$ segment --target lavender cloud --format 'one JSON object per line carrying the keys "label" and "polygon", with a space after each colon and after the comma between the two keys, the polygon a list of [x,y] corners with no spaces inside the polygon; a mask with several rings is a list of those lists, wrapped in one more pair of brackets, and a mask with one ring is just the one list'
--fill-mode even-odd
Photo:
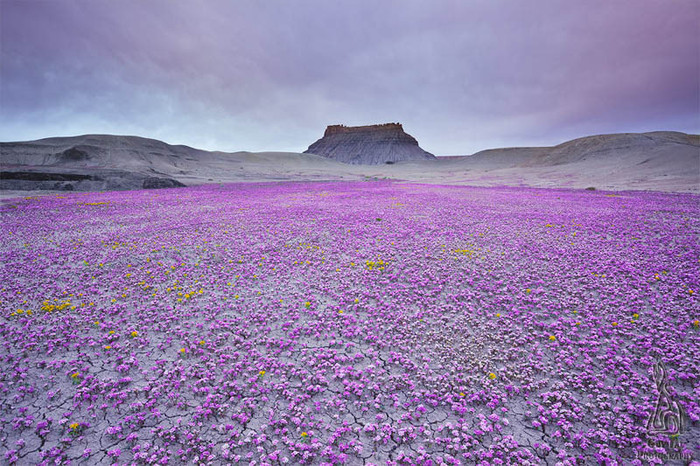
{"label": "lavender cloud", "polygon": [[131,133],[212,149],[231,150],[302,150],[320,135],[326,124],[401,121],[426,149],[438,154],[462,154],[493,146],[550,144],[592,133],[668,129],[692,132],[698,130],[699,45],[695,26],[700,17],[696,2],[590,2],[574,5],[551,1],[525,5],[506,2],[437,2],[429,8],[420,2],[265,2],[203,2],[199,3],[68,1],[7,1],[2,4],[1,140],[14,140],[92,132]]}

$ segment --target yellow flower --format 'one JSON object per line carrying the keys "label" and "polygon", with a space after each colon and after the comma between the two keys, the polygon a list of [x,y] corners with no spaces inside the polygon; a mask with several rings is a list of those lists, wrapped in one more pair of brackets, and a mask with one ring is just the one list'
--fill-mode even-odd
{"label": "yellow flower", "polygon": [[198,343],[202,346],[206,346],[204,345],[206,344],[204,340],[202,340]]}
{"label": "yellow flower", "polygon": [[73,379],[77,379],[79,376],[79,372],[74,372],[76,373],[71,374],[71,378]]}
{"label": "yellow flower", "polygon": [[304,438],[308,436],[308,433],[306,432],[302,432],[301,435],[302,438]]}
{"label": "yellow flower", "polygon": [[338,314],[339,312],[339,314],[343,314],[343,310],[339,310]]}
{"label": "yellow flower", "polygon": [[114,330],[110,330],[108,333],[109,335],[113,335],[115,332]]}
{"label": "yellow flower", "polygon": [[696,328],[700,327],[700,320],[697,320],[697,319],[693,321],[693,324],[695,328]]}
{"label": "yellow flower", "polygon": [[77,430],[80,425],[79,423],[75,422],[70,424],[69,427],[72,430]]}
{"label": "yellow flower", "polygon": [[638,313],[634,313],[636,314],[633,314],[633,318],[635,319],[639,318],[639,314]]}
{"label": "yellow flower", "polygon": [[357,298],[356,297],[354,301],[356,304],[359,303],[359,299]]}
{"label": "yellow flower", "polygon": [[262,377],[264,376],[266,372],[265,370],[261,370],[260,372],[259,370],[259,376]]}
{"label": "yellow flower", "polygon": [[496,378],[496,374],[492,372],[488,374],[488,377],[493,380],[494,379]]}
{"label": "yellow flower", "polygon": [[131,334],[131,336],[135,338],[136,337],[138,336],[138,331],[132,331]]}
{"label": "yellow flower", "polygon": [[616,322],[612,322],[612,326],[616,326],[619,324]]}
{"label": "yellow flower", "polygon": [[460,397],[464,397],[466,395],[462,392],[460,392],[459,395]]}
{"label": "yellow flower", "polygon": [[106,350],[108,350],[112,348],[110,345],[108,345],[103,348]]}
{"label": "yellow flower", "polygon": [[556,339],[556,337],[554,335],[550,335],[549,338],[550,341],[555,341]]}
{"label": "yellow flower", "polygon": [[186,348],[182,348],[178,351],[182,354],[185,354],[186,352]]}
{"label": "yellow flower", "polygon": [[500,317],[501,315],[502,314],[498,313],[497,312],[496,317]]}
{"label": "yellow flower", "polygon": [[99,324],[99,321],[95,321],[94,324],[95,326],[99,326],[100,322]]}
{"label": "yellow flower", "polygon": [[532,290],[529,288],[525,290],[527,294],[531,293]]}

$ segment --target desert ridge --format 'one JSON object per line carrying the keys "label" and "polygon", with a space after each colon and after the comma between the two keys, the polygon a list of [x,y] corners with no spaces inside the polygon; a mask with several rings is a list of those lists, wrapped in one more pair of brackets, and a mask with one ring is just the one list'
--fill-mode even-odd
{"label": "desert ridge", "polygon": [[[400,123],[362,127],[329,126],[321,139],[311,145],[306,152],[212,152],[135,136],[91,135],[42,139],[37,141],[0,143],[0,189],[5,197],[10,193],[29,191],[91,191],[137,189],[218,183],[272,181],[346,181],[376,179],[388,179],[431,184],[531,187],[616,190],[639,190],[700,193],[700,136],[675,132],[627,133],[591,136],[565,142],[556,146],[491,149],[464,156],[436,157],[420,148],[414,138],[404,132]],[[353,151],[338,152],[347,147],[358,149],[358,158],[343,162]]]}

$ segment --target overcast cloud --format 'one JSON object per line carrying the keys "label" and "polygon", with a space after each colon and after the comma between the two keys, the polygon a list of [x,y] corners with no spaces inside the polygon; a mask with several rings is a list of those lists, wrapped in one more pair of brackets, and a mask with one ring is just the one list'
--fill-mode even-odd
{"label": "overcast cloud", "polygon": [[491,147],[549,145],[591,134],[661,130],[700,132],[700,2],[689,0],[497,1],[413,1],[167,0],[0,0],[1,43],[0,82],[0,141],[12,141],[92,133],[131,134],[212,150],[273,150],[302,151],[321,136],[327,124],[358,125],[398,121],[427,150],[438,155],[468,154]]}

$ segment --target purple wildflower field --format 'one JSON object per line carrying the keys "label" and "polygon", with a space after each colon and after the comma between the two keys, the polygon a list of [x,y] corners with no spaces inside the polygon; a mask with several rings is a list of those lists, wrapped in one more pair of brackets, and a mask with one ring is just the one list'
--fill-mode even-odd
{"label": "purple wildflower field", "polygon": [[[700,203],[697,195],[656,193],[430,186],[380,181],[362,182],[213,185],[169,190],[71,194],[22,199],[0,206],[0,321],[1,461],[11,464],[423,464],[666,464],[674,451],[686,458],[700,458],[700,331],[698,319]],[[681,412],[675,434],[648,427],[662,397],[668,413]]]}

